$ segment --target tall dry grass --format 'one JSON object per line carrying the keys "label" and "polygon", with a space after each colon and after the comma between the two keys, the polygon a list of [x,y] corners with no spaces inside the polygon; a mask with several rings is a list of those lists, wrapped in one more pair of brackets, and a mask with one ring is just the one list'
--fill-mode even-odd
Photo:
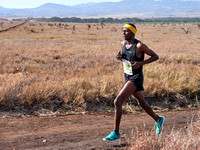
{"label": "tall dry grass", "polygon": [[[29,22],[24,25],[14,30],[8,32],[0,33],[0,104],[1,108],[6,110],[22,108],[25,110],[33,111],[45,108],[55,111],[106,111],[110,110],[109,106],[113,106],[113,100],[124,84],[124,80],[122,64],[115,59],[116,52],[120,50],[120,43],[123,39],[122,32],[122,24],[107,24],[102,28],[97,24],[89,24],[92,26],[88,31],[88,24],[70,23],[50,23]],[[200,31],[195,24],[158,25],[137,24],[138,32],[136,37],[146,44],[158,54],[161,58],[156,62],[144,66],[144,70],[145,80],[144,84],[145,92],[148,102],[156,108],[165,108],[170,109],[180,107],[196,107],[199,101],[200,63],[200,47]],[[185,26],[190,26],[190,33],[186,35],[181,28]]]}
{"label": "tall dry grass", "polygon": [[132,132],[132,138],[127,140],[128,146],[129,144],[128,149],[135,150],[199,150],[200,148],[200,119],[199,119],[195,122],[190,122],[187,127],[181,128],[177,130],[172,129],[170,133],[164,132],[159,135],[160,136],[155,135],[154,130],[150,130],[145,128],[145,125],[142,132],[138,132],[137,130]]}

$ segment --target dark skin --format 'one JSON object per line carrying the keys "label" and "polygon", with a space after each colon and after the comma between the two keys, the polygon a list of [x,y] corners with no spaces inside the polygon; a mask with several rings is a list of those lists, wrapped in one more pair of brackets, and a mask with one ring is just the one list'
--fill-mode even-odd
{"label": "dark skin", "polygon": [[[132,67],[133,69],[137,69],[143,65],[150,63],[157,60],[158,59],[159,59],[158,55],[152,50],[147,47],[146,45],[141,42],[139,42],[136,46],[136,55],[139,59],[143,54],[148,54],[146,55],[152,56],[150,58],[141,62],[130,62],[132,63]],[[126,46],[127,50],[129,48],[133,45],[135,38],[134,34],[130,32],[127,28],[123,28],[123,32],[124,38],[127,42]],[[119,51],[116,58],[119,60],[121,60],[122,54],[121,56],[121,51]],[[121,44],[122,48],[125,42],[124,40]]]}
{"label": "dark skin", "polygon": [[[122,105],[125,100],[132,95],[137,99],[140,105],[146,112],[149,116],[150,115],[156,122],[159,117],[152,109],[146,101],[143,95],[142,91],[136,91],[137,87],[136,86],[133,82],[129,81],[128,81],[121,90],[119,94],[117,96],[114,101],[115,107],[115,129],[119,129],[122,113]],[[136,56],[139,58],[141,58],[143,54],[146,54],[151,57],[143,61],[139,62],[136,61],[132,62],[131,61],[132,67],[133,69],[137,69],[142,66],[146,64],[150,63],[157,60],[159,58],[157,54],[152,50],[147,47],[146,45],[141,42],[139,42],[136,46]],[[133,33],[128,29],[124,27],[123,30],[123,34],[125,41],[124,40],[121,44],[122,48],[125,42],[126,41],[127,41],[126,48],[130,48],[134,43],[135,37]],[[122,59],[122,55],[120,50],[116,56],[117,60],[121,60]]]}

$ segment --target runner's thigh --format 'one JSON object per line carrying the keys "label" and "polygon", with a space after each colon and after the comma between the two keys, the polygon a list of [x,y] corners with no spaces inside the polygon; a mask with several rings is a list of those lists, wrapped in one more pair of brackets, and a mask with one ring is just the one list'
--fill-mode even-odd
{"label": "runner's thigh", "polygon": [[123,88],[121,90],[119,94],[118,95],[119,98],[123,101],[124,101],[133,94],[136,89],[137,89],[136,85],[132,82],[131,81],[127,81]]}

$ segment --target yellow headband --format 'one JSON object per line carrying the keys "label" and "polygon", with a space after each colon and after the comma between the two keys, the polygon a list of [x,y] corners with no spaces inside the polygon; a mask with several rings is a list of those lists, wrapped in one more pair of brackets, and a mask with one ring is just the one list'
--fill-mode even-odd
{"label": "yellow headband", "polygon": [[135,35],[137,31],[136,28],[128,24],[126,24],[123,26],[127,28]]}

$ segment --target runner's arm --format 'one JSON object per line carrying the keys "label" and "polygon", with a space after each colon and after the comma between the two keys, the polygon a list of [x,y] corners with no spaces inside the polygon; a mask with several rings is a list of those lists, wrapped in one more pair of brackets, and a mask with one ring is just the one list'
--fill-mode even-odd
{"label": "runner's arm", "polygon": [[159,59],[159,57],[153,50],[149,49],[146,45],[142,43],[138,43],[137,46],[137,47],[139,50],[141,52],[150,56],[151,57],[147,59],[139,63],[141,63],[141,65],[144,65],[155,61]]}

